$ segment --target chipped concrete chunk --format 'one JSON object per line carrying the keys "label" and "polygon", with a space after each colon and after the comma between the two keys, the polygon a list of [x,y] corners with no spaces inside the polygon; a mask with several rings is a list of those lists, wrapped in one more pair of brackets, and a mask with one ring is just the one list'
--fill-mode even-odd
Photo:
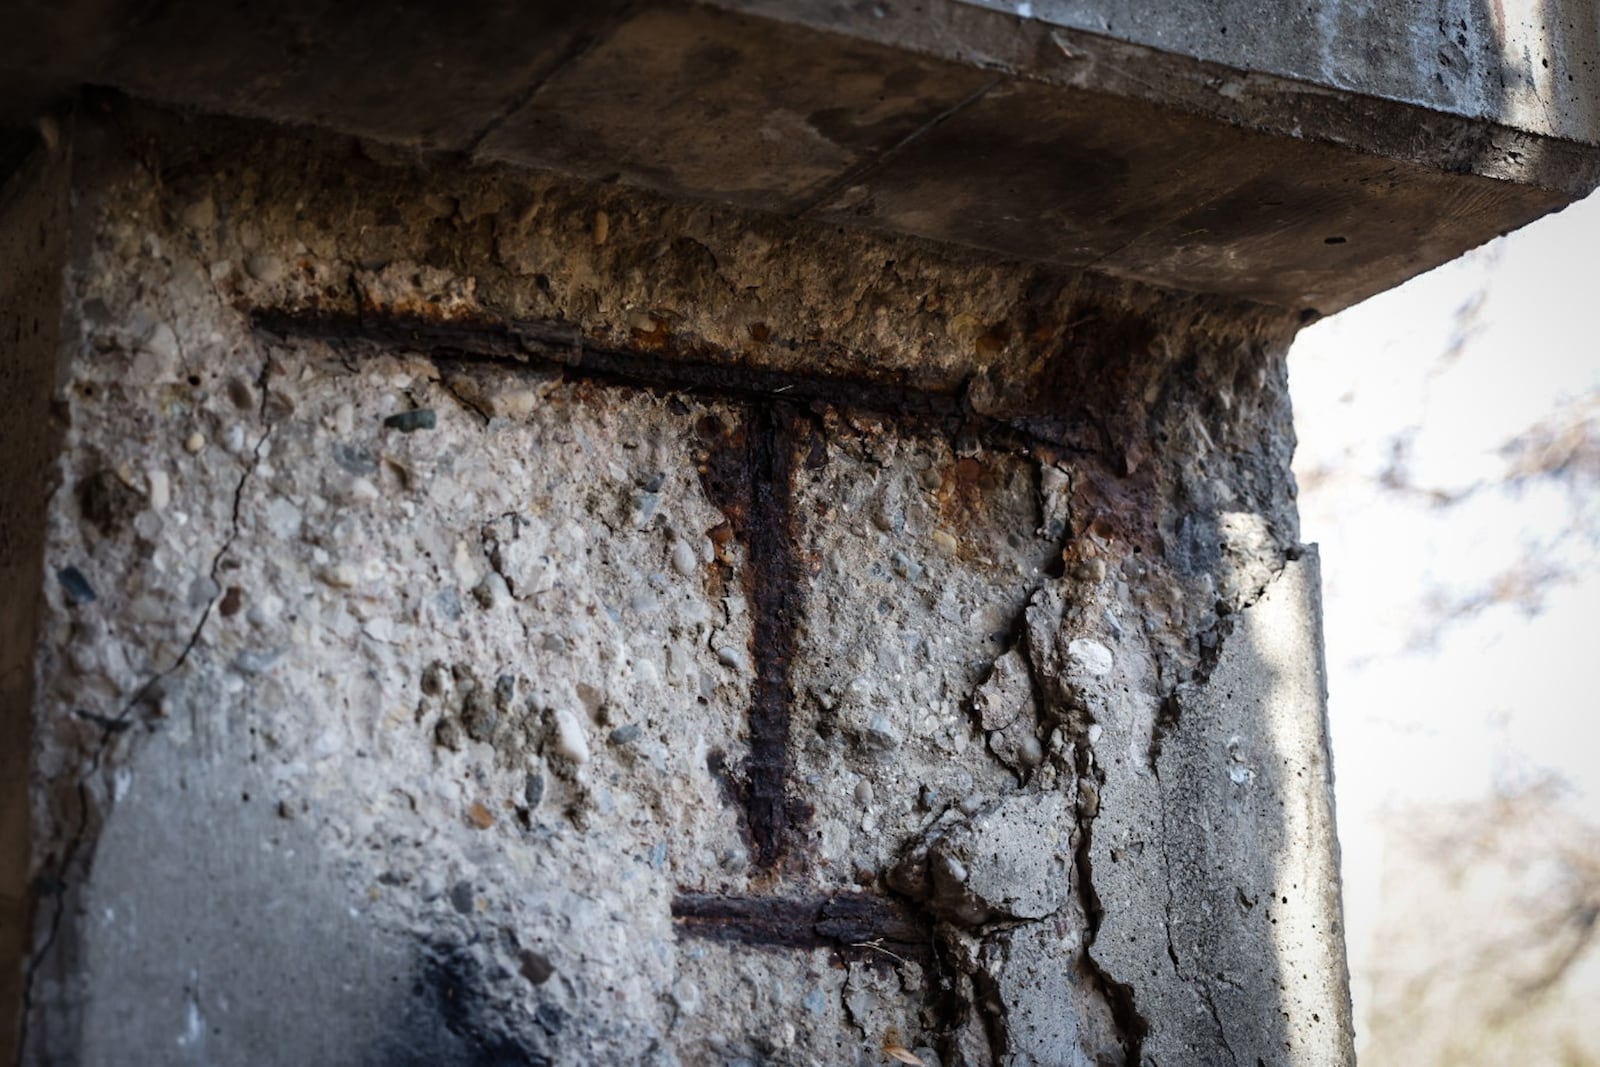
{"label": "chipped concrete chunk", "polygon": [[1072,894],[1072,861],[1075,820],[1066,795],[1056,792],[1013,796],[988,806],[967,817],[938,825],[902,859],[893,874],[897,888],[925,900],[936,913],[960,925],[976,925],[1002,919],[1040,919],[1057,912]]}

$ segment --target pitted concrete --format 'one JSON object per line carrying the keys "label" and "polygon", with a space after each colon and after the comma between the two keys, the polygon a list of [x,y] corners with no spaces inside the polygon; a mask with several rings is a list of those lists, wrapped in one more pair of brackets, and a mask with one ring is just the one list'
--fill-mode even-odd
{"label": "pitted concrete", "polygon": [[[1222,1023],[1190,1010],[1224,995],[1194,973],[1178,932],[1255,953],[1259,930],[1198,921],[1288,872],[1333,905],[1324,778],[1269,774],[1259,733],[1245,755],[1258,783],[1239,819],[1260,831],[1226,884],[1189,877],[1174,797],[1193,779],[1195,814],[1239,723],[1208,717],[1218,678],[1278,669],[1253,651],[1268,604],[1291,632],[1314,634],[1310,604],[1274,592],[1300,580],[1283,353],[1295,316],[797,222],[708,211],[624,189],[405,159],[378,147],[127,110],[70,131],[76,202],[54,404],[65,434],[53,458],[35,680],[26,1063],[394,1061],[407,1055],[481,1062],[874,1063],[896,1053],[938,1063],[1133,1063],[1181,1047],[1203,1064],[1252,1041],[1339,1060],[1346,1030],[1337,935],[1321,946],[1317,986],[1296,986],[1266,955]],[[1292,745],[1316,746],[1321,711],[1297,689],[1237,714],[1296,726]],[[1316,1019],[1282,1016],[1281,986]],[[909,330],[900,293],[923,294]]]}

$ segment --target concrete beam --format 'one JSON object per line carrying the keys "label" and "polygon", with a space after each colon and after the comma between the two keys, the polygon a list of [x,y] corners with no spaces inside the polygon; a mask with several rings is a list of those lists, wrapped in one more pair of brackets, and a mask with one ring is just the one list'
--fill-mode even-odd
{"label": "concrete beam", "polygon": [[50,416],[62,326],[61,303],[66,252],[68,168],[38,152],[22,163],[17,180],[0,192],[0,258],[7,266],[0,274],[0,431],[0,582],[0,718],[0,876],[0,1049],[15,1047],[16,1005],[22,997],[23,970],[13,962],[24,958],[31,940],[30,861],[34,656],[38,597],[45,554],[49,471],[59,436]]}
{"label": "concrete beam", "polygon": [[972,3],[965,0],[859,5],[743,0],[698,4],[404,4],[375,9],[302,0],[261,9],[172,0],[153,5],[84,0],[25,12],[0,65],[3,118],[17,124],[85,82],[188,108],[321,126],[370,138],[652,188],[669,194],[917,236],[1017,257],[1320,314],[1339,309],[1559,207],[1600,183],[1600,73],[1594,62],[1594,15],[1583,2],[1558,5],[1540,17],[1458,0],[1441,13],[1406,3],[1375,13],[1327,0],[1278,19],[1241,0],[1180,16],[1162,5]]}
{"label": "concrete beam", "polygon": [[34,286],[0,307],[11,320],[60,324],[21,348],[37,443],[15,489],[34,556],[3,604],[33,667],[5,722],[27,756],[28,835],[0,839],[28,881],[10,910],[33,912],[0,1013],[20,1023],[22,1064],[377,1062],[880,1062],[896,1048],[929,1063],[1130,1062],[1345,1064],[1351,1061],[1316,654],[1314,572],[1297,539],[1285,357],[1293,315],[804,220],[794,221],[506,167],[451,166],[336,136],[126,107],[71,123],[52,157],[71,169],[8,234],[47,233]]}

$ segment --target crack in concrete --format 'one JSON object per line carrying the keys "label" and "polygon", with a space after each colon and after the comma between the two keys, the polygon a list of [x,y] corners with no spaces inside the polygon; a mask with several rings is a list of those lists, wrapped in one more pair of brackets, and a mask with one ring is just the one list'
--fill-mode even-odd
{"label": "crack in concrete", "polygon": [[955,952],[936,932],[933,938],[933,980],[929,985],[932,1014],[930,1030],[935,1036],[935,1043],[941,1062],[955,1063],[961,1060],[959,1053],[959,1034],[968,1017],[975,1009],[974,999],[965,996],[962,979],[968,977],[958,964]]}
{"label": "crack in concrete", "polygon": [[795,218],[810,217],[854,185],[860,184],[905,149],[951,118],[975,104],[994,89],[1010,80],[1008,75],[1001,74],[981,86],[881,151],[857,163],[826,183],[822,189],[791,215]]}
{"label": "crack in concrete", "polygon": [[997,982],[993,976],[980,967],[969,975],[974,991],[974,1007],[980,1018],[993,1063],[997,1065],[1006,1063],[1011,1043],[1011,1038],[1005,1005]]}
{"label": "crack in concrete", "polygon": [[[1175,977],[1198,993],[1213,1022],[1219,1042],[1235,1064],[1240,1062],[1229,1041],[1225,1025],[1213,998],[1209,982],[1198,974],[1186,974],[1173,935],[1175,894],[1168,819],[1168,798],[1159,765],[1163,741],[1179,727],[1182,715],[1181,687],[1186,684],[1205,685],[1220,661],[1228,639],[1234,633],[1234,620],[1262,599],[1291,562],[1298,560],[1303,553],[1297,548],[1285,552],[1265,581],[1254,587],[1211,627],[1195,639],[1201,642],[1199,662],[1184,681],[1176,682],[1162,698],[1159,713],[1153,726],[1148,758],[1149,769],[1156,783],[1160,813],[1162,862],[1166,891],[1163,920],[1168,955]],[[1208,644],[1203,639],[1207,634],[1214,638]]]}
{"label": "crack in concrete", "polygon": [[[78,802],[78,820],[63,850],[54,876],[36,875],[36,883],[47,885],[53,904],[46,935],[25,966],[17,1046],[17,1063],[21,1063],[26,1050],[39,973],[58,940],[65,915],[67,882],[83,848],[87,847],[90,829],[91,781],[99,773],[118,738],[128,731],[134,710],[149,699],[159,686],[187,663],[222,595],[221,566],[239,534],[241,506],[245,490],[260,463],[262,449],[274,429],[267,419],[267,381],[271,359],[265,359],[256,383],[262,394],[257,417],[266,425],[252,450],[250,462],[241,473],[232,495],[228,533],[212,558],[207,572],[213,589],[184,646],[172,663],[139,686],[114,716],[91,717],[102,729],[86,770],[75,785]],[[92,856],[82,858],[83,873],[86,877]]]}
{"label": "crack in concrete", "polygon": [[[1132,984],[1119,981],[1094,958],[1093,948],[1104,920],[1105,908],[1094,886],[1092,857],[1093,825],[1099,815],[1106,775],[1095,759],[1086,716],[1071,715],[1063,721],[1062,727],[1071,737],[1075,758],[1067,769],[1078,780],[1093,781],[1098,799],[1090,810],[1081,800],[1073,808],[1078,838],[1073,860],[1080,906],[1086,923],[1082,953],[1083,964],[1110,1011],[1128,1065],[1136,1067],[1141,1063],[1143,1042],[1150,1029],[1150,1022],[1138,1009],[1135,990]],[[1046,665],[1035,662],[1030,643],[1024,640],[1018,643],[1029,651],[1024,656],[1030,682],[1039,700],[1043,703],[1047,690],[1045,684]],[[1021,629],[1026,630],[1026,615]]]}
{"label": "crack in concrete", "polygon": [[632,3],[613,4],[610,12],[595,19],[589,32],[577,34],[561,48],[558,54],[505,101],[470,139],[460,153],[467,158],[476,159],[485,143],[507,121],[523,109],[544,86],[562,70],[584,58],[608,39],[617,27],[636,12],[637,5]]}
{"label": "crack in concrete", "polygon": [[[1220,1044],[1235,1064],[1239,1063],[1207,981],[1185,973],[1173,936],[1173,915],[1176,898],[1168,834],[1168,808],[1166,792],[1158,770],[1163,738],[1177,729],[1182,711],[1180,692],[1182,684],[1204,684],[1215,670],[1238,615],[1257,603],[1299,553],[1292,550],[1283,554],[1266,580],[1241,597],[1207,629],[1191,638],[1199,647],[1198,663],[1183,681],[1174,683],[1162,698],[1149,745],[1149,768],[1156,780],[1161,815],[1163,868],[1166,886],[1163,922],[1168,955],[1177,978],[1197,992],[1214,1024]],[[1092,951],[1104,918],[1104,907],[1094,887],[1091,855],[1093,824],[1099,813],[1098,805],[1087,811],[1080,805],[1077,811],[1079,841],[1074,858],[1080,901],[1087,925],[1083,950],[1084,963],[1110,1010],[1130,1065],[1141,1063],[1143,1041],[1150,1031],[1150,1022],[1138,1011],[1134,986],[1120,982],[1101,968]],[[1041,583],[1030,590],[1012,630],[1013,641],[1006,651],[1020,650],[1034,698],[1044,707],[1046,665],[1037,662],[1027,642],[1027,607],[1046,584]],[[974,1007],[978,1012],[998,1063],[1007,1048],[1005,1010],[996,997],[987,997],[974,974]],[[1082,765],[1072,769],[1076,775],[1103,787],[1105,771],[1096,765],[1087,735],[1087,723],[1069,720],[1063,724],[1081,755]],[[1072,541],[1070,527],[1063,543]]]}
{"label": "crack in concrete", "polygon": [[1237,1056],[1228,1040],[1226,1029],[1223,1023],[1208,985],[1203,982],[1196,982],[1198,989],[1216,1028],[1219,1039],[1234,1065],[1238,1067],[1239,1061]]}
{"label": "crack in concrete", "polygon": [[1185,975],[1173,936],[1173,912],[1176,898],[1169,842],[1167,794],[1158,772],[1155,772],[1160,813],[1163,868],[1166,891],[1163,920],[1168,955],[1174,974],[1180,981],[1196,990],[1205,1006],[1215,1026],[1218,1039],[1236,1067],[1239,1060],[1228,1039],[1226,1029],[1206,981],[1198,975]]}
{"label": "crack in concrete", "polygon": [[[1150,1021],[1138,1010],[1134,986],[1117,980],[1095,960],[1091,951],[1103,922],[1104,906],[1094,888],[1091,854],[1093,824],[1100,810],[1097,802],[1090,811],[1080,802],[1074,810],[1078,841],[1073,858],[1079,901],[1086,925],[1082,954],[1084,965],[1111,1014],[1128,1065],[1136,1067],[1142,1062],[1142,1044],[1150,1029]],[[980,968],[970,975],[975,993],[973,1006],[979,1014],[995,1063],[1004,1062],[1010,1043],[1005,1008],[993,979]],[[1019,650],[1036,709],[1047,705],[1046,665],[1037,662],[1028,639],[1027,610],[1046,585],[1043,581],[1029,590],[1011,630],[1012,641],[1004,654]],[[1061,768],[1077,780],[1085,778],[1101,788],[1105,783],[1105,771],[1096,764],[1088,734],[1089,723],[1073,715],[1061,722],[1061,728],[1071,737],[1078,760]],[[980,930],[983,938],[994,931],[1030,924],[1026,922],[988,923]],[[990,756],[1005,766],[1005,761],[991,751]],[[972,709],[975,695],[966,702]]]}
{"label": "crack in concrete", "polygon": [[[1184,684],[1203,685],[1207,683],[1220,660],[1227,641],[1234,629],[1234,620],[1261,600],[1272,585],[1277,582],[1289,564],[1301,558],[1302,548],[1298,546],[1283,553],[1264,582],[1254,587],[1218,617],[1213,625],[1191,636],[1199,648],[1196,664],[1185,679],[1173,682],[1169,690],[1162,696],[1147,748],[1147,767],[1159,781],[1158,763],[1166,738],[1180,726],[1182,710],[1179,689]],[[1165,673],[1165,665],[1157,660],[1158,676]]]}
{"label": "crack in concrete", "polygon": [[[1087,924],[1083,948],[1083,958],[1087,969],[1111,1012],[1129,1067],[1140,1067],[1143,1043],[1150,1030],[1150,1022],[1138,1009],[1135,990],[1132,984],[1118,981],[1094,958],[1093,949],[1103,922],[1105,911],[1103,903],[1094,887],[1091,854],[1093,824],[1099,813],[1085,814],[1081,806],[1075,808],[1080,837],[1074,858],[1079,894]],[[1093,766],[1092,750],[1086,747],[1087,759],[1100,784],[1104,784],[1104,773]]]}

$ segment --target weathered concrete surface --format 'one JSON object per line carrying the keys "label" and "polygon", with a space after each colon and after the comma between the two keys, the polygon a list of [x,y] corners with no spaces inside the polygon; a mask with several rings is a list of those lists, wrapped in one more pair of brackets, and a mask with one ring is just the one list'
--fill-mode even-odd
{"label": "weathered concrete surface", "polygon": [[[1183,294],[896,237],[790,221],[503,167],[458,169],[438,161],[322,134],[270,133],[260,124],[216,121],[194,127],[167,114],[123,106],[95,127],[127,146],[169,143],[176,158],[166,173],[180,216],[204,222],[216,244],[207,251],[239,304],[257,310],[267,327],[282,316],[321,336],[377,335],[423,348],[444,347],[488,357],[543,361],[686,383],[696,375],[718,388],[762,392],[786,388],[802,401],[848,399],[868,407],[949,418],[970,408],[982,417],[1020,420],[1072,447],[1127,449],[1130,470],[1150,451],[1143,422],[1168,354],[1151,321],[1220,346],[1288,337],[1299,320],[1292,311]],[[211,157],[228,159],[234,178],[190,182],[190,170],[218,166]],[[398,174],[411,184],[403,194],[392,187]],[[294,237],[267,243],[274,231]]]}
{"label": "weathered concrete surface", "polygon": [[1323,0],[1281,17],[1239,0],[1194,13],[1147,4],[1125,15],[1106,3],[980,4],[957,0],[852,5],[784,0],[589,5],[480,3],[336,7],[314,0],[239,10],[190,0],[28,6],[0,54],[0,121],[25,124],[87,83],[186,108],[266,118],[792,216],[808,215],[1195,291],[1224,294],[1310,314],[1333,312],[1561,206],[1600,184],[1600,84],[1592,4],[1541,4],[1541,14],[1470,0],[1376,6]]}
{"label": "weathered concrete surface", "polygon": [[[367,145],[128,111],[85,122],[70,136],[76,199],[54,406],[60,418],[36,664],[26,1063],[532,1062],[879,1063],[894,1049],[932,1063],[1145,1063],[1221,1063],[1248,1045],[1270,1063],[1340,1062],[1349,1051],[1318,705],[1292,679],[1270,700],[1226,696],[1235,672],[1306,670],[1310,623],[1288,469],[1292,441],[1282,359],[1294,315],[849,232],[500,169],[452,169]],[[1236,918],[1239,890],[1292,897],[1271,914],[1319,924],[1319,944],[1262,942],[1257,918]],[[1223,945],[1256,966],[1229,965],[1227,989],[1197,971],[1194,947]],[[1178,825],[1180,806],[1197,823],[1253,832],[1256,858]],[[1121,850],[1142,844],[1140,896],[1120,881]],[[1226,1022],[1194,1011],[1227,1001]]]}

